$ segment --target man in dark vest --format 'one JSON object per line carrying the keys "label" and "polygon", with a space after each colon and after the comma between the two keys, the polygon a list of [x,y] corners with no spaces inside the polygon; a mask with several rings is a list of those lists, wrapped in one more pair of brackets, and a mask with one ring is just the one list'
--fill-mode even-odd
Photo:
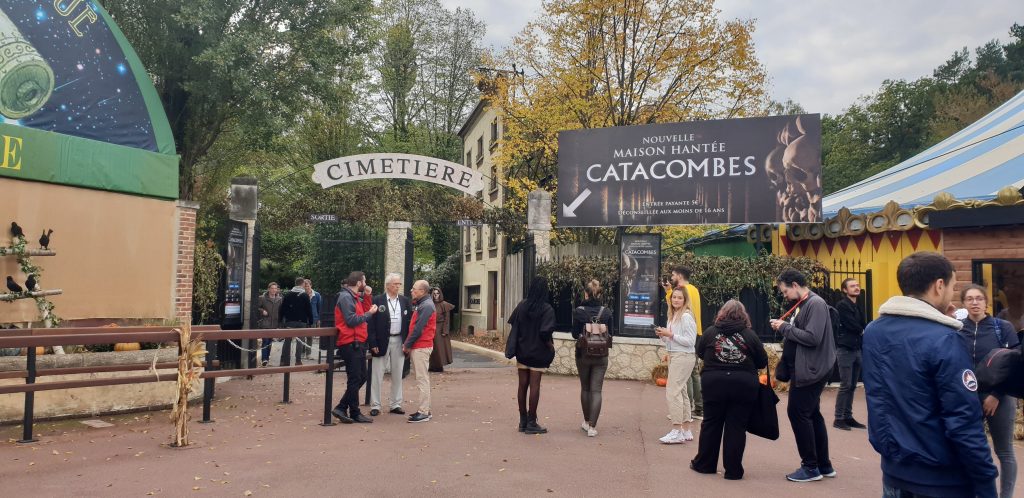
{"label": "man in dark vest", "polygon": [[864,312],[857,302],[861,289],[859,282],[851,277],[842,282],[841,288],[845,295],[835,306],[840,318],[840,325],[835,332],[836,351],[840,380],[840,387],[836,401],[833,427],[842,430],[863,429],[867,427],[853,418],[852,407],[856,386],[861,374],[862,364],[861,350],[863,333],[866,323]]}

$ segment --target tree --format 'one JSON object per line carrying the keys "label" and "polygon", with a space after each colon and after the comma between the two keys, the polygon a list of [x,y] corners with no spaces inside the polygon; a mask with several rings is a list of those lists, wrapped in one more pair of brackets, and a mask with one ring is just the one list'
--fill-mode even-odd
{"label": "tree", "polygon": [[[721,21],[712,1],[650,0],[552,0],[543,4],[543,13],[515,37],[501,58],[505,71],[484,72],[479,75],[491,101],[500,108],[504,118],[504,135],[498,160],[504,180],[525,178],[552,192],[556,189],[558,132],[564,130],[761,115],[766,107],[764,69],[755,57],[752,39],[753,21]],[[608,238],[592,230],[575,230],[572,236],[595,240]]]}
{"label": "tree", "polygon": [[103,3],[125,33],[151,75],[169,118],[180,158],[180,197],[192,199],[196,183],[205,173],[197,168],[225,131],[234,126],[244,130],[251,151],[287,129],[304,108],[326,99],[337,84],[350,78],[349,68],[360,66],[354,60],[367,51],[365,27],[369,24],[369,3],[356,0],[108,0]]}

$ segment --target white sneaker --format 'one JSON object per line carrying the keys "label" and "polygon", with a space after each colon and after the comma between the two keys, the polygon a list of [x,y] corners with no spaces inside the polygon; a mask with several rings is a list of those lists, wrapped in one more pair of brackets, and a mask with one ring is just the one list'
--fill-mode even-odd
{"label": "white sneaker", "polygon": [[596,429],[597,428],[591,427],[587,430],[587,436],[589,437],[593,437],[597,436],[598,433]]}
{"label": "white sneaker", "polygon": [[680,433],[682,437],[685,441],[693,441],[694,437],[691,431],[687,430],[685,430]]}
{"label": "white sneaker", "polygon": [[664,443],[669,444],[680,436],[680,431],[677,429],[673,429],[667,434],[658,440]]}
{"label": "white sneaker", "polygon": [[584,432],[588,432],[591,430],[591,426],[585,421],[581,423],[581,430]]}

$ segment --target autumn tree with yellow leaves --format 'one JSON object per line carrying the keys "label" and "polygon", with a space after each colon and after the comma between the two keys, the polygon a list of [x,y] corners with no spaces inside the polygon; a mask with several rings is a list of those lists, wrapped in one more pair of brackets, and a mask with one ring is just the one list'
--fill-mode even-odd
{"label": "autumn tree with yellow leaves", "polygon": [[[565,130],[741,117],[763,114],[768,102],[765,93],[766,74],[755,54],[751,36],[755,24],[748,20],[722,20],[713,0],[548,0],[543,3],[543,12],[516,37],[503,54],[491,61],[491,67],[500,66],[503,71],[484,71],[478,76],[486,97],[501,110],[505,126],[498,161],[504,182],[526,178],[556,195],[558,133]],[[559,230],[559,240],[587,239],[595,242],[609,237],[608,230]],[[505,210],[503,227],[511,227],[510,220],[526,214]],[[512,202],[510,206],[525,206],[524,202]]]}

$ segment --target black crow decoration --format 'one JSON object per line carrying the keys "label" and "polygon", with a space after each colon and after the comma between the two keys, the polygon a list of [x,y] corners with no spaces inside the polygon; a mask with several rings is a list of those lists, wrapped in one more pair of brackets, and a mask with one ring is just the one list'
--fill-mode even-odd
{"label": "black crow decoration", "polygon": [[10,291],[14,293],[18,293],[23,292],[23,288],[14,281],[12,276],[7,276],[7,287]]}
{"label": "black crow decoration", "polygon": [[24,235],[23,229],[15,222],[11,221],[11,227],[10,231],[12,235],[12,237],[17,238],[23,237]]}
{"label": "black crow decoration", "polygon": [[25,285],[28,292],[32,292],[36,290],[37,284],[35,277],[35,275],[29,275]]}
{"label": "black crow decoration", "polygon": [[44,250],[48,250],[48,246],[50,242],[50,234],[51,236],[54,230],[50,229],[48,231],[44,230],[39,240],[40,247]]}

